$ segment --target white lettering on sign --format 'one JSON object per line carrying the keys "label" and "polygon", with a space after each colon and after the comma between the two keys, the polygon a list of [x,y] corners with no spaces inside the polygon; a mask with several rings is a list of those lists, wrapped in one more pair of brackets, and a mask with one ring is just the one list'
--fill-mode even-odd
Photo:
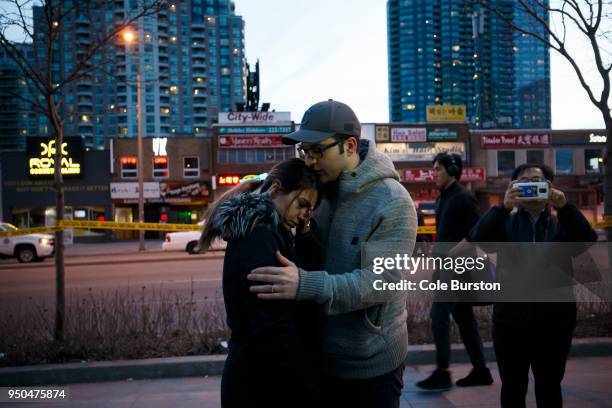
{"label": "white lettering on sign", "polygon": [[607,141],[607,136],[603,135],[596,135],[592,133],[589,136],[589,142],[592,143],[606,143]]}
{"label": "white lettering on sign", "polygon": [[425,142],[427,139],[427,128],[391,128],[391,142]]}
{"label": "white lettering on sign", "polygon": [[290,112],[220,112],[218,118],[219,124],[260,124],[283,123],[287,123],[291,122]]}
{"label": "white lettering on sign", "polygon": [[167,156],[166,146],[167,144],[167,138],[154,138],[152,139],[153,151],[155,156]]}

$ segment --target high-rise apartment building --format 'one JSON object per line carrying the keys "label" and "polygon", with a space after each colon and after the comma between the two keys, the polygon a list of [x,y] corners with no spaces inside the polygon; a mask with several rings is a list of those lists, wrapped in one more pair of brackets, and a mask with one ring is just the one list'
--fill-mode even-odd
{"label": "high-rise apartment building", "polygon": [[[142,88],[142,132],[144,137],[161,137],[184,136],[209,137],[218,112],[234,110],[236,102],[244,102],[246,85],[246,64],[244,48],[244,22],[241,16],[236,16],[234,3],[229,0],[180,0],[156,14],[143,17],[131,26],[136,40],[130,46],[118,37],[95,53],[87,70],[81,72],[78,79],[61,90],[62,103],[59,108],[65,124],[63,133],[67,136],[83,136],[87,147],[102,147],[107,137],[137,137],[137,89],[136,72],[140,72]],[[70,75],[88,49],[113,26],[124,21],[143,5],[143,0],[117,0],[113,2],[100,2],[105,8],[88,9],[85,2],[62,19],[57,41],[53,48],[52,75],[55,82]],[[33,7],[35,39],[42,42],[33,47],[39,64],[46,64],[47,51],[42,43],[45,36],[44,10],[40,7]],[[18,137],[51,135],[52,127],[44,116],[36,115],[33,126],[17,125]],[[79,0],[63,0],[63,7],[70,9]]]}
{"label": "high-rise apartment building", "polygon": [[[427,105],[466,105],[468,124],[474,128],[550,128],[550,73],[549,50],[535,39],[513,30],[494,13],[482,9],[472,0],[387,0],[388,35],[389,101],[391,121],[425,122]],[[516,24],[525,26],[528,17],[515,0],[492,0],[488,3],[501,13],[510,17]],[[541,18],[548,19],[548,14],[542,11]]]}
{"label": "high-rise apartment building", "polygon": [[[0,48],[0,151],[15,151],[24,150],[26,146],[25,137],[29,134],[33,134],[37,128],[38,115],[32,110],[32,106],[27,102],[31,97],[30,91],[17,64],[4,49]],[[19,51],[31,62],[33,61],[33,52],[31,44],[15,44]]]}

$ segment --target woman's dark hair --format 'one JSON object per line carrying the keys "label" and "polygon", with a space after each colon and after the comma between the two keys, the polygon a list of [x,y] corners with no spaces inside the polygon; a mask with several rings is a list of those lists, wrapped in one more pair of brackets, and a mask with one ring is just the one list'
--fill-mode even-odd
{"label": "woman's dark hair", "polygon": [[544,164],[538,163],[525,163],[514,169],[511,178],[512,181],[517,180],[522,173],[529,169],[534,168],[540,169],[547,180],[552,182],[554,178],[554,173],[550,167]]}
{"label": "woman's dark hair", "polygon": [[321,202],[321,185],[314,170],[307,166],[304,160],[299,158],[292,158],[283,161],[273,166],[265,180],[242,182],[222,195],[207,211],[205,216],[206,220],[204,224],[199,242],[199,252],[205,252],[219,235],[219,231],[213,231],[212,224],[215,216],[220,205],[229,199],[243,193],[253,192],[258,189],[260,193],[269,191],[274,181],[279,181],[281,188],[280,193],[287,194],[296,191],[308,189],[314,189],[318,192],[316,206]]}

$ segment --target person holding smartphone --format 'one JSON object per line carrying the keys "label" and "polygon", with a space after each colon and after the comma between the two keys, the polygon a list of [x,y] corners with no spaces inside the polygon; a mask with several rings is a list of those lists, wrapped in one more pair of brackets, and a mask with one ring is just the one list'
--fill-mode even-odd
{"label": "person holding smartphone", "polygon": [[[492,207],[471,230],[468,240],[481,245],[486,252],[497,252],[497,265],[498,279],[504,284],[512,284],[517,290],[510,295],[516,296],[534,289],[530,282],[549,284],[554,275],[547,275],[551,266],[558,266],[559,275],[571,274],[572,266],[571,258],[578,253],[556,251],[556,256],[546,256],[551,247],[560,243],[574,243],[570,248],[581,247],[580,243],[594,242],[598,238],[588,221],[576,206],[568,202],[563,192],[553,186],[553,171],[544,164],[526,163],[515,169],[501,205]],[[562,407],[561,385],[576,323],[576,305],[573,295],[561,302],[542,299],[523,301],[504,297],[503,301],[494,303],[493,318],[493,342],[502,383],[501,396],[501,407],[524,408],[529,379],[530,367],[534,376],[537,407]],[[544,184],[549,192],[541,194],[525,194],[532,187],[543,188]],[[503,246],[504,242],[525,243],[512,246],[511,250]],[[516,183],[527,184],[527,188],[519,187]]]}

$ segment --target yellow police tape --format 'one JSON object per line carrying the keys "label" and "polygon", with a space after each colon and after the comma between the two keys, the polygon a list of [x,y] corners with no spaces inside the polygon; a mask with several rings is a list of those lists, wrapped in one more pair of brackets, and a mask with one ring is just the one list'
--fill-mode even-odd
{"label": "yellow police tape", "polygon": [[36,227],[34,228],[29,228],[19,229],[12,231],[4,231],[0,232],[0,238],[16,236],[27,235],[41,233],[52,233],[62,228],[54,227]]}
{"label": "yellow police tape", "polygon": [[[13,231],[4,231],[0,232],[0,238],[41,233],[51,233],[61,229],[69,228],[86,229],[132,230],[161,231],[169,232],[178,231],[198,231],[202,228],[196,224],[177,224],[124,222],[102,221],[86,221],[60,220],[55,227],[43,227],[20,229]],[[436,234],[436,226],[419,226],[417,230],[417,234]],[[612,218],[608,220],[592,223],[593,228],[601,228],[612,227]]]}

